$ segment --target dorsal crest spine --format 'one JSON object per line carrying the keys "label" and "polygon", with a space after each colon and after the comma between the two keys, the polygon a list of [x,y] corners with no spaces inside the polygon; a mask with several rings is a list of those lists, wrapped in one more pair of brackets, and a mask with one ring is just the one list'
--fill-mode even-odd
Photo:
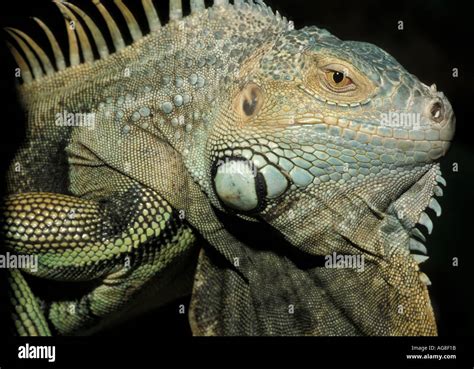
{"label": "dorsal crest spine", "polygon": [[[67,68],[67,61],[56,38],[53,33],[43,21],[33,17],[33,19],[46,34],[53,53],[54,63],[52,63],[47,53],[30,37],[26,33],[14,28],[6,28],[7,32],[16,42],[20,50],[9,42],[8,46],[16,62],[22,71],[23,83],[28,84]],[[76,5],[62,0],[52,0],[61,12],[65,20],[69,46],[69,66],[81,65],[81,55],[83,64],[95,62],[93,46],[94,44],[100,59],[104,59],[111,54],[103,33],[89,15]],[[104,19],[116,52],[127,47],[120,29],[114,19],[105,6],[100,0],[91,0]],[[124,18],[134,43],[143,37],[142,30],[133,14],[121,0],[114,0],[115,4]],[[273,15],[271,9],[264,4],[262,0],[249,0],[245,2],[241,0],[235,0],[233,5],[227,0],[214,0],[214,7],[228,7],[233,6],[237,8],[243,6],[253,7],[267,15]],[[160,31],[162,24],[152,0],[142,0],[142,4],[148,23],[150,32]],[[183,19],[183,11],[182,0],[170,0],[169,7],[169,22],[175,22]],[[206,10],[204,0],[190,0],[191,15],[197,14]],[[276,20],[280,22],[288,22],[276,13]],[[93,44],[89,39],[86,29],[92,37]]]}

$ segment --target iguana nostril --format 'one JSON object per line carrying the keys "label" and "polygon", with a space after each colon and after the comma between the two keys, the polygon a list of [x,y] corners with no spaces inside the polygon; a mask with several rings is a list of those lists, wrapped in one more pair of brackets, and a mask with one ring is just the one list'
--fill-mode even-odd
{"label": "iguana nostril", "polygon": [[444,119],[444,109],[443,104],[439,101],[434,101],[429,108],[429,110],[430,118],[434,121],[439,123],[440,122]]}

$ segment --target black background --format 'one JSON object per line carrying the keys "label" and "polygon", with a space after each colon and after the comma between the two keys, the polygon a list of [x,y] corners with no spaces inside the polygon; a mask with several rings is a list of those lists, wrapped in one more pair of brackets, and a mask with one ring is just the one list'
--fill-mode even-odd
{"label": "black background", "polygon": [[[428,239],[427,245],[431,259],[421,267],[433,281],[430,292],[437,319],[440,336],[450,339],[471,336],[474,328],[473,315],[473,277],[471,266],[474,261],[472,223],[474,210],[473,205],[474,152],[472,144],[472,120],[469,113],[474,105],[472,63],[470,53],[473,42],[472,22],[473,2],[435,1],[342,1],[266,0],[267,4],[295,23],[296,28],[312,25],[327,29],[341,39],[363,41],[373,43],[390,53],[410,72],[427,84],[436,83],[439,90],[445,92],[453,106],[457,119],[456,135],[449,153],[442,161],[443,174],[448,183],[444,197],[439,200],[444,214],[438,219],[430,212],[434,225],[434,232]],[[0,86],[1,90],[0,111],[0,164],[2,174],[24,135],[24,119],[15,97],[14,62],[5,45],[0,43]],[[3,1],[0,5],[0,25],[18,28],[26,32],[47,49],[47,39],[37,25],[27,17],[37,16],[49,25],[67,54],[67,40],[63,21],[57,8],[49,1],[36,0],[32,1]],[[133,344],[133,337],[141,337],[151,333],[155,337],[177,337],[190,335],[186,317],[177,313],[177,303],[188,303],[186,298],[157,312],[153,312],[116,328],[101,333],[102,339],[123,338]],[[146,21],[138,0],[124,1],[134,13],[145,31]],[[88,1],[74,1],[82,8],[89,11],[101,29],[105,30],[105,24]],[[367,354],[377,355],[378,348],[391,346],[375,341],[369,341],[376,342],[359,348]],[[115,17],[122,29],[126,29],[112,2],[105,0],[103,2]],[[163,22],[167,17],[167,1],[156,1]],[[173,341],[184,349],[193,342],[186,339]],[[318,367],[317,363],[328,363],[322,356],[309,366]],[[459,68],[459,78],[452,78],[452,68]],[[459,267],[452,267],[452,257],[459,257]],[[315,346],[338,348],[315,340]],[[202,352],[212,352],[208,345],[201,345]],[[404,21],[404,30],[398,30],[398,21]],[[459,172],[452,172],[453,163],[458,163]],[[352,346],[346,342],[341,350],[349,350]],[[397,350],[397,345],[392,344],[392,350]],[[387,367],[394,363],[387,362]]]}

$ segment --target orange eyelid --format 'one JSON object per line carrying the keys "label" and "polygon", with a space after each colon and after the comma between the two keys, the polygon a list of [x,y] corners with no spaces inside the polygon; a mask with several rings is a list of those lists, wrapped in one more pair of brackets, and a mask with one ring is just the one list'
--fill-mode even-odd
{"label": "orange eyelid", "polygon": [[304,86],[317,97],[330,101],[336,101],[347,104],[360,103],[370,98],[374,93],[378,86],[373,82],[362,72],[355,66],[344,60],[340,60],[330,56],[316,56],[310,54],[304,79]]}

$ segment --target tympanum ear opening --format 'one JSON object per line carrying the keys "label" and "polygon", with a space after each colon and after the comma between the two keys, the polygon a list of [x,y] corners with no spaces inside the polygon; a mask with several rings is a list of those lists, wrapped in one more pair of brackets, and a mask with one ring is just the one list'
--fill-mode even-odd
{"label": "tympanum ear opening", "polygon": [[238,93],[234,101],[234,108],[237,113],[242,119],[243,121],[247,121],[251,119],[256,117],[260,111],[263,105],[264,99],[264,95],[262,90],[257,84],[253,83],[249,83]]}

